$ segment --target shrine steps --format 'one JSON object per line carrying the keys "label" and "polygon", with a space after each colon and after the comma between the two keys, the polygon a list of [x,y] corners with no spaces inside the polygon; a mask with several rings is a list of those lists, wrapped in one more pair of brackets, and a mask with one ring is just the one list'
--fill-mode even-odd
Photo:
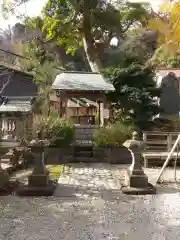
{"label": "shrine steps", "polygon": [[90,143],[89,145],[83,144],[78,144],[80,145],[75,145],[74,148],[74,154],[73,161],[76,162],[95,162],[95,159],[93,157],[93,147]]}

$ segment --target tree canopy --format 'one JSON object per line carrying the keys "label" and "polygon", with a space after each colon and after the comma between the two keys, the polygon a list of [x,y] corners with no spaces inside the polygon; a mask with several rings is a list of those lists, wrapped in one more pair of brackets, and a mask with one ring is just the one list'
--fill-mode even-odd
{"label": "tree canopy", "polygon": [[129,29],[136,24],[143,24],[149,16],[148,14],[147,5],[125,2],[127,1],[120,1],[120,3],[113,3],[103,0],[87,0],[89,1],[81,0],[66,0],[68,1],[60,0],[49,0],[43,10],[44,16],[44,24],[43,29],[46,33],[47,39],[50,40],[55,39],[57,43],[64,47],[65,47],[67,53],[73,54],[80,46],[84,46],[85,52],[92,71],[98,71],[101,69],[100,54],[103,53],[105,48],[108,48],[113,37],[116,37],[120,41],[124,39]]}
{"label": "tree canopy", "polygon": [[[112,1],[100,0],[48,0],[43,10],[43,21],[37,18],[34,22],[38,27],[42,27],[48,41],[52,41],[64,48],[68,54],[73,54],[83,46],[89,64],[92,71],[98,71],[102,70],[101,59],[102,54],[110,47],[111,39],[116,38],[119,45],[123,43],[130,31],[146,25],[149,18],[151,10],[148,4],[140,3],[134,3],[123,0]],[[10,7],[11,11],[15,7],[29,0],[14,0]]]}
{"label": "tree canopy", "polygon": [[[156,88],[154,80],[154,69],[148,65],[149,61],[152,57],[156,48],[156,42],[157,38],[151,17],[152,12],[148,4],[140,3],[131,3],[125,0],[113,1],[97,0],[48,0],[43,9],[41,17],[29,18],[25,19],[24,25],[29,37],[27,43],[28,54],[36,61],[31,61],[31,66],[27,66],[36,73],[36,79],[41,85],[47,93],[46,98],[49,99],[49,88],[46,88],[52,79],[49,75],[49,67],[55,64],[55,59],[59,60],[59,65],[63,66],[68,70],[68,65],[64,63],[58,53],[62,50],[77,60],[80,55],[81,60],[79,70],[87,69],[85,64],[89,63],[91,71],[100,71],[108,75],[116,90],[114,93],[109,95],[109,98],[114,105],[116,112],[119,117],[134,123],[140,128],[147,128],[153,117],[160,111],[154,98],[159,96],[160,90]],[[114,37],[117,41],[117,45],[112,47],[111,43]],[[33,28],[35,31],[30,34]],[[35,34],[35,39],[32,35]]]}
{"label": "tree canopy", "polygon": [[160,89],[157,88],[154,79],[154,70],[150,67],[146,67],[142,66],[135,64],[137,65],[130,65],[124,68],[120,67],[115,68],[114,70],[110,72],[110,80],[113,84],[115,88],[115,92],[109,94],[109,99],[113,104],[116,111],[116,116],[126,122],[128,121],[136,125],[140,129],[146,129],[152,126],[152,118],[159,113],[160,109],[157,103],[157,98],[160,94]]}
{"label": "tree canopy", "polygon": [[174,62],[176,62],[176,58],[179,58],[180,33],[180,1],[173,1],[167,0],[161,7],[159,11],[159,12],[153,14],[153,17],[149,20],[147,28],[157,32],[158,36],[157,43],[157,49],[153,57],[152,62],[156,64],[158,66],[165,66],[178,65]]}

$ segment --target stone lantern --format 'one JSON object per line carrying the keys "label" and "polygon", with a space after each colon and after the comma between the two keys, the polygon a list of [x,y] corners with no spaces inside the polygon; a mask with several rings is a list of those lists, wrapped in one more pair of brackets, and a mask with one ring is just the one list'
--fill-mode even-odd
{"label": "stone lantern", "polygon": [[32,174],[29,176],[28,181],[28,185],[34,187],[45,187],[48,185],[49,177],[49,173],[46,168],[44,162],[44,155],[45,147],[48,146],[48,143],[46,143],[46,140],[40,140],[36,139],[36,140],[31,142],[29,146],[33,151],[33,152],[37,153],[38,158],[35,158],[34,164],[34,168]]}
{"label": "stone lantern", "polygon": [[130,151],[132,158],[132,163],[127,174],[128,176],[128,185],[127,187],[123,187],[122,191],[126,194],[142,195],[145,194],[154,194],[156,191],[154,187],[148,182],[148,178],[146,174],[144,172],[141,165],[142,153],[143,149],[145,148],[145,144],[141,141],[140,142],[138,134],[137,132],[133,132],[131,140],[127,140],[123,145]]}
{"label": "stone lantern", "polygon": [[49,141],[47,140],[41,140],[37,138],[37,139],[31,141],[29,145],[29,146],[33,152],[37,153],[38,157],[36,158],[35,159],[34,164],[34,168],[31,175],[28,178],[28,184],[24,186],[19,187],[19,190],[18,188],[17,193],[18,195],[29,196],[52,196],[55,189],[55,184],[49,180],[49,172],[46,168],[44,162],[44,151],[45,147],[49,145]]}

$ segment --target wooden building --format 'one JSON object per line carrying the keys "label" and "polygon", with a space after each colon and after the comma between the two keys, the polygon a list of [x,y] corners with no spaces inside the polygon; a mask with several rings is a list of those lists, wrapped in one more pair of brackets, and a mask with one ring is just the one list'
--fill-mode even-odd
{"label": "wooden building", "polygon": [[38,90],[36,85],[33,81],[33,76],[15,69],[7,67],[0,65],[0,118],[1,138],[5,140],[17,140],[23,137],[28,138],[30,137],[33,119],[32,113],[33,105],[36,95]]}
{"label": "wooden building", "polygon": [[109,117],[109,104],[106,99],[106,94],[110,91],[114,91],[113,85],[107,82],[100,73],[86,72],[63,72],[57,76],[52,86],[54,93],[51,97],[51,102],[59,111],[59,116],[71,121],[75,124],[79,124],[104,125],[104,123]]}

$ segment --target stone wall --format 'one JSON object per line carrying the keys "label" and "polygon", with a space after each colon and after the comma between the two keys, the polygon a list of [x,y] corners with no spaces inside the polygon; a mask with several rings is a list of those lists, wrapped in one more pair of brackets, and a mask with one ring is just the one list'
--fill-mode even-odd
{"label": "stone wall", "polygon": [[100,127],[97,125],[76,125],[75,128],[75,136],[74,138],[75,142],[79,142],[84,143],[92,142],[93,138],[93,136],[94,132]]}
{"label": "stone wall", "polygon": [[74,149],[71,145],[70,147],[58,149],[59,148],[50,148],[46,149],[45,156],[45,163],[48,164],[60,164],[73,162],[74,150]]}
{"label": "stone wall", "polygon": [[119,147],[105,148],[94,147],[93,150],[93,156],[96,160],[98,162],[102,162],[100,161],[107,162],[108,162],[112,164],[131,164],[132,162],[131,155],[127,148],[123,147]]}
{"label": "stone wall", "polygon": [[104,148],[93,147],[93,156],[88,158],[84,157],[83,159],[78,160],[78,157],[75,157],[74,152],[74,148],[75,147],[71,146],[70,147],[62,149],[52,148],[50,148],[46,150],[45,159],[46,164],[59,164],[77,162],[101,162],[115,164],[131,164],[132,160],[131,155],[127,148],[124,147]]}

